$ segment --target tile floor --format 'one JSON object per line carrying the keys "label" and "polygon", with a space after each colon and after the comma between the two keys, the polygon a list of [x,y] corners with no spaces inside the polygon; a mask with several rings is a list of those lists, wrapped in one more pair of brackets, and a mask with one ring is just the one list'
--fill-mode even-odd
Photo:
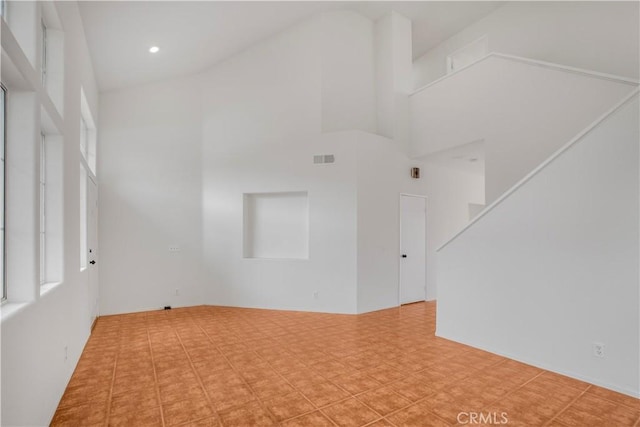
{"label": "tile floor", "polygon": [[421,303],[355,316],[203,306],[100,318],[52,420],[53,426],[273,426],[423,426],[482,425],[607,427],[640,426],[640,400],[623,395],[446,340],[435,337],[435,303]]}

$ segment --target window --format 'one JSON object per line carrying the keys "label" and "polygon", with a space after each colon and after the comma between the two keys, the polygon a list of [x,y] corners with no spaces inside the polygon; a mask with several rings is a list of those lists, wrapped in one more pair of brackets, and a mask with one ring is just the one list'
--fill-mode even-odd
{"label": "window", "polygon": [[7,1],[5,0],[0,0],[0,16],[2,16],[5,20],[6,22],[7,10]]}
{"label": "window", "polygon": [[63,281],[64,264],[63,219],[64,189],[63,184],[63,138],[52,124],[52,120],[46,111],[42,110],[40,129],[39,186],[39,278],[41,295]]}
{"label": "window", "polygon": [[0,169],[0,240],[0,279],[2,282],[2,301],[6,300],[7,293],[5,267],[6,263],[5,246],[5,162],[6,140],[6,110],[5,106],[6,100],[6,90],[4,86],[0,85],[1,91],[1,97],[0,102],[1,106],[0,117],[1,126],[0,131],[0,136],[2,140],[0,143]]}
{"label": "window", "polygon": [[42,85],[46,87],[47,73],[47,28],[45,24],[44,20],[41,21],[42,37],[42,67],[41,65],[42,73]]}
{"label": "window", "polygon": [[40,285],[44,285],[47,281],[47,274],[46,243],[47,233],[46,226],[47,222],[46,215],[47,196],[46,179],[47,170],[46,147],[45,143],[46,139],[44,133],[41,133],[40,154],[40,217]]}
{"label": "window", "polygon": [[87,268],[87,196],[87,178],[88,180],[87,170],[82,162],[80,165],[80,259],[81,271]]}
{"label": "window", "polygon": [[42,87],[46,88],[46,93],[54,105],[58,113],[63,117],[64,108],[64,35],[54,2],[46,1],[38,1],[37,4],[40,8],[41,16],[39,32],[39,40],[35,39],[40,49],[39,53],[40,59],[40,67]]}

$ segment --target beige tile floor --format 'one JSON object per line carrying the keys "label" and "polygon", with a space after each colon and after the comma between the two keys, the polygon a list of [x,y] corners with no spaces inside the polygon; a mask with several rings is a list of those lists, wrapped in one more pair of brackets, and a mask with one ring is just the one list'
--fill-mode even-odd
{"label": "beige tile floor", "polygon": [[53,426],[271,426],[417,426],[492,425],[523,426],[590,426],[607,427],[640,426],[640,400],[620,394],[434,336],[436,303],[420,303],[356,316],[206,306],[101,317],[83,353],[53,419]]}

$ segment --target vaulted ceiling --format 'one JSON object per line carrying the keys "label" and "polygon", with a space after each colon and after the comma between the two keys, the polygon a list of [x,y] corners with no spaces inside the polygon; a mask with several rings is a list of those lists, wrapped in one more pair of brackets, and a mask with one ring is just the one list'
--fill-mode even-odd
{"label": "vaulted ceiling", "polygon": [[[413,53],[416,58],[470,24],[485,16],[503,3],[475,1],[465,2],[427,1],[405,2],[334,2],[300,1],[280,2],[260,1],[254,2],[209,1],[80,1],[80,10],[100,89],[109,90],[200,72],[266,38],[275,34],[322,10],[350,9],[374,20],[394,9],[413,21]],[[160,45],[161,51],[154,56],[148,52],[149,46]]]}

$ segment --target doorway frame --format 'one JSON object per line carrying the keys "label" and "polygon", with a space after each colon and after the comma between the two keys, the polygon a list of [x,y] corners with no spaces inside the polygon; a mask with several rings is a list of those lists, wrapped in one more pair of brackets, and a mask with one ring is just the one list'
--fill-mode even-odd
{"label": "doorway frame", "polygon": [[[95,190],[95,199],[97,216],[95,226],[95,242],[97,247],[99,247],[99,184],[97,176],[89,166],[87,161],[81,154],[81,164],[85,168],[87,181],[86,186],[86,198],[87,202],[86,207],[86,225],[87,229],[86,234],[87,267],[81,272],[85,273],[87,289],[87,297],[91,296],[91,286],[92,272],[89,270],[93,268],[89,264],[90,259],[89,255],[90,245],[89,233],[90,221],[90,214],[91,208],[89,204],[89,188],[91,184]],[[95,325],[100,314],[100,304],[99,297],[100,293],[99,284],[99,273],[94,272],[96,298],[97,302],[94,314],[94,305],[92,301],[89,301],[89,310],[90,318],[89,331],[92,332]],[[98,252],[96,247],[96,253]]]}
{"label": "doorway frame", "polygon": [[400,262],[402,247],[402,197],[410,197],[421,198],[425,200],[425,277],[425,302],[426,300],[426,280],[427,246],[427,208],[428,196],[424,195],[410,193],[400,192],[398,196],[398,239],[397,256],[396,256],[398,268],[397,304],[397,307],[401,307],[401,290],[402,270]]}

